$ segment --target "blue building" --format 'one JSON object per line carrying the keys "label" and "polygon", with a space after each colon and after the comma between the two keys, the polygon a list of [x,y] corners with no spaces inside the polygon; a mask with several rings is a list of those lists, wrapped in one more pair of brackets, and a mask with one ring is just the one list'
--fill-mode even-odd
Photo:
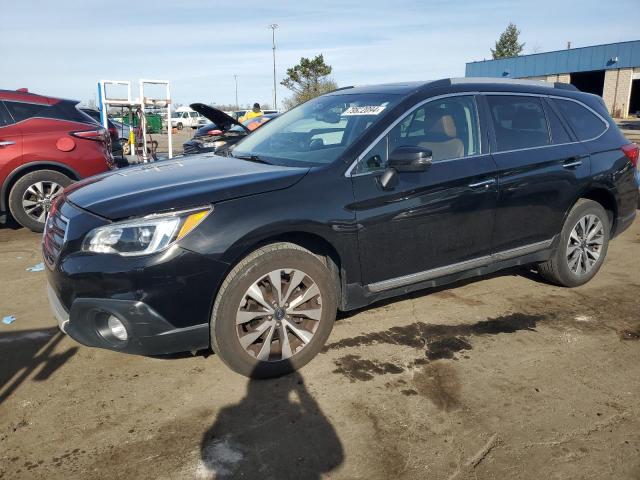
{"label": "blue building", "polygon": [[502,59],[471,62],[466,64],[466,77],[485,77],[518,78],[570,83],[581,90],[602,96],[611,114],[616,117],[625,118],[630,115],[640,115],[640,40],[547,52]]}

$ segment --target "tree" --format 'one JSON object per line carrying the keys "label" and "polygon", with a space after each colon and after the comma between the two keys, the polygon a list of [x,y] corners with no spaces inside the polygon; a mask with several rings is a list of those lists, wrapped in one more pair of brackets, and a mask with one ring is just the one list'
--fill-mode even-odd
{"label": "tree", "polygon": [[518,56],[523,50],[525,43],[519,43],[519,36],[521,32],[517,28],[513,23],[509,23],[505,31],[500,35],[499,39],[495,44],[495,49],[490,49],[494,60],[495,59],[506,58]]}
{"label": "tree", "polygon": [[325,63],[322,53],[312,59],[301,57],[300,63],[291,68],[287,69],[287,77],[280,83],[293,92],[293,96],[284,102],[286,108],[291,108],[310,99],[336,89],[338,84],[328,77],[332,71],[332,67]]}

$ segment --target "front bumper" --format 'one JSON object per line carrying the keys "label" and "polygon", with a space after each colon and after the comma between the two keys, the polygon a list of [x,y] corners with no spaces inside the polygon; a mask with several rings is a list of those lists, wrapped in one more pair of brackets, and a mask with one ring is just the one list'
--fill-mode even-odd
{"label": "front bumper", "polygon": [[[182,328],[175,327],[145,303],[137,301],[96,298],[81,298],[74,301],[68,313],[51,287],[47,284],[47,291],[51,308],[61,330],[75,340],[84,345],[128,353],[144,355],[158,355],[184,351],[193,351],[209,348],[209,324],[205,323]],[[115,316],[125,327],[127,334],[126,340],[117,339],[110,330],[107,323],[108,316]]]}
{"label": "front bumper", "polygon": [[[61,329],[76,341],[85,345],[136,354],[155,355],[203,349],[209,347],[209,324],[212,306],[218,289],[228,269],[228,265],[175,245],[158,254],[141,257],[128,257],[81,252],[80,246],[87,231],[108,222],[63,202],[59,212],[68,220],[64,244],[55,261],[46,262],[47,292],[51,309]],[[109,315],[115,316],[127,329],[127,341],[119,341],[105,329]]]}

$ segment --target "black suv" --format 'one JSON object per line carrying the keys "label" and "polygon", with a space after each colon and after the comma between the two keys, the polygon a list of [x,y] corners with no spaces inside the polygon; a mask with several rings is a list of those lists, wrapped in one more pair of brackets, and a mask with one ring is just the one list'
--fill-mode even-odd
{"label": "black suv", "polygon": [[279,375],[308,363],[321,349],[332,329],[337,309],[350,310],[390,297],[518,265],[533,264],[544,278],[556,284],[574,288],[592,279],[604,261],[609,240],[627,228],[634,220],[638,194],[634,176],[639,149],[626,140],[608,114],[601,99],[564,84],[486,79],[448,79],[430,82],[344,88],[312,100],[272,120],[237,144],[227,158],[205,154],[141,166],[89,178],[69,186],[49,214],[43,241],[50,302],[63,331],[82,344],[136,354],[156,354],[212,348],[227,365],[240,374],[262,377]]}

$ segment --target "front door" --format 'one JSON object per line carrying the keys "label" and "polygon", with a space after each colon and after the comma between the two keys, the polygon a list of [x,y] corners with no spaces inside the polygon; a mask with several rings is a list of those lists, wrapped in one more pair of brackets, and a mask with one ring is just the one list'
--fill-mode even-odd
{"label": "front door", "polygon": [[[491,252],[491,240],[497,196],[496,169],[479,124],[476,102],[473,95],[460,95],[432,100],[413,109],[390,129],[388,133],[362,155],[352,173],[355,202],[353,206],[359,226],[359,244],[363,283],[375,291],[404,285],[427,278],[430,270],[437,269],[488,256]],[[380,182],[389,154],[398,146],[418,146],[431,150],[433,154],[433,162],[426,171],[398,173],[398,183],[392,188],[383,188]]]}

